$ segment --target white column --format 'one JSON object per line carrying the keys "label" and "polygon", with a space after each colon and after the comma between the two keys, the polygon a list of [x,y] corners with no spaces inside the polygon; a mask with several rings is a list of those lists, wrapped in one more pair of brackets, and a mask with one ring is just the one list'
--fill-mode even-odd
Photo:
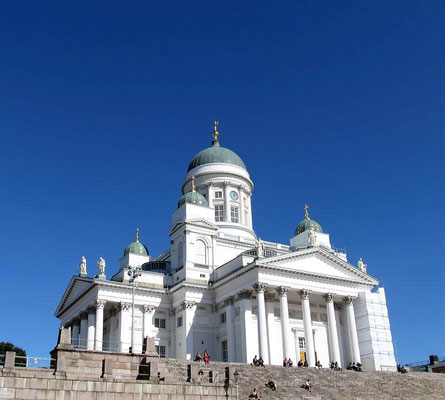
{"label": "white column", "polygon": [[327,314],[328,318],[328,330],[329,338],[330,360],[338,363],[341,368],[340,353],[336,321],[334,305],[334,297],[332,293],[327,293],[324,297],[326,301]]}
{"label": "white column", "polygon": [[88,326],[88,315],[85,311],[80,314],[80,329],[79,348],[82,349],[86,349],[87,347],[87,342],[88,332],[87,334]]}
{"label": "white column", "polygon": [[351,296],[347,296],[344,298],[347,316],[347,320],[349,335],[351,348],[352,362],[359,362],[361,361],[360,357],[360,353],[356,326],[354,309],[353,305],[355,298]]}
{"label": "white column", "polygon": [[[275,297],[273,293],[269,293],[265,295],[266,305],[267,332],[268,336],[267,335],[268,341],[268,355],[269,363],[273,365],[274,359],[273,360],[274,351],[273,353],[274,347],[274,328],[275,324],[274,305]],[[277,361],[281,362],[279,355]]]}
{"label": "white column", "polygon": [[299,334],[297,328],[292,328],[292,330],[294,337],[294,343],[296,355],[296,362],[300,361],[301,357],[300,356],[299,338]]}
{"label": "white column", "polygon": [[119,351],[125,353],[129,352],[129,348],[131,345],[131,311],[130,313],[131,307],[131,303],[120,302],[119,323]]}
{"label": "white column", "polygon": [[154,306],[150,305],[144,305],[143,307],[144,317],[143,315],[144,320],[143,329],[143,339],[152,337],[154,335],[153,330],[154,327],[153,320],[155,310]]}
{"label": "white column", "polygon": [[239,186],[238,188],[239,192],[239,196],[240,214],[239,220],[241,224],[246,225],[245,216],[244,199],[243,201],[244,193],[242,186]]}
{"label": "white column", "polygon": [[89,308],[88,309],[88,318],[87,322],[88,326],[87,337],[87,349],[90,350],[94,350],[95,336],[95,311],[96,313],[95,307],[91,307]]}
{"label": "white column", "polygon": [[79,318],[75,318],[72,323],[72,335],[71,344],[76,348],[78,348],[79,342],[80,322]]}
{"label": "white column", "polygon": [[292,346],[291,342],[290,333],[290,328],[288,308],[288,288],[284,287],[285,286],[280,286],[278,290],[280,298],[280,304],[281,326],[282,335],[283,353],[283,358],[289,358],[293,356]]}
{"label": "white column", "polygon": [[307,361],[309,367],[315,367],[315,352],[313,335],[312,328],[311,313],[310,309],[309,294],[307,290],[301,290],[300,293],[302,299],[303,317],[304,328],[306,348]]}
{"label": "white column", "polygon": [[267,328],[266,324],[265,301],[264,295],[265,289],[265,285],[262,283],[256,283],[254,286],[257,296],[257,310],[258,330],[259,352],[259,356],[263,357],[265,363],[269,363],[268,357],[267,342]]}
{"label": "white column", "polygon": [[227,222],[231,222],[230,213],[230,203],[229,190],[229,186],[227,181],[225,181],[224,184],[224,221]]}
{"label": "white column", "polygon": [[252,362],[249,359],[251,355],[252,342],[251,331],[251,290],[244,290],[237,294],[237,299],[240,310],[240,344],[238,347],[239,355],[237,358],[237,362],[243,362],[241,363]]}
{"label": "white column", "polygon": [[212,206],[211,199],[211,192],[212,182],[206,182],[206,190],[207,200],[210,207]]}
{"label": "white column", "polygon": [[185,301],[180,304],[183,310],[183,340],[182,340],[184,348],[183,347],[183,352],[185,356],[185,359],[189,360],[193,359],[194,355],[193,336],[193,323],[196,307],[196,303],[189,301]]}
{"label": "white column", "polygon": [[101,300],[97,300],[96,303],[96,314],[95,341],[95,350],[100,351],[102,351],[103,343],[103,327],[104,307],[107,301]]}
{"label": "white column", "polygon": [[235,328],[233,320],[234,316],[234,301],[233,297],[230,297],[225,300],[226,323],[227,346],[228,348],[228,362],[235,362],[236,360],[235,337],[235,333],[234,328]]}

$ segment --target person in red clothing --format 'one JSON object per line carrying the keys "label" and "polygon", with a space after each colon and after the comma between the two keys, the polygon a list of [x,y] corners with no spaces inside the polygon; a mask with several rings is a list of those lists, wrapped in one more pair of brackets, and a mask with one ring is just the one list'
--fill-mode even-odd
{"label": "person in red clothing", "polygon": [[210,357],[207,351],[208,350],[205,350],[204,355],[204,361],[206,364],[210,362]]}

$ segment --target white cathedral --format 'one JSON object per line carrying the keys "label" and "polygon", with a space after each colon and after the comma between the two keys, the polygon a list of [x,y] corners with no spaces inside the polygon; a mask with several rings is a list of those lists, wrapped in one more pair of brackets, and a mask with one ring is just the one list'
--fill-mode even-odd
{"label": "white cathedral", "polygon": [[306,213],[302,222],[298,224],[289,245],[260,240],[253,229],[251,199],[254,186],[245,165],[239,156],[229,149],[221,147],[215,121],[212,146],[201,151],[190,162],[182,187],[183,194],[172,216],[169,248],[158,257],[150,256],[146,246],[139,241],[139,230],[135,240],[125,250],[117,272],[107,279],[104,258],[98,262],[99,274],[88,278],[85,258],[81,262],[79,275],[72,278],[55,312],[63,327],[71,327],[72,346],[87,351],[101,351],[143,353],[145,338],[152,338],[161,357],[194,359],[196,353],[208,351],[212,360],[250,363],[255,355],[262,356],[266,364],[281,364],[284,358],[306,361],[312,367],[319,361],[326,367],[332,359],[344,367],[350,362],[361,362],[365,370],[393,370],[396,366],[384,288],[377,288],[379,282],[368,274],[361,258],[357,267],[348,262],[346,254],[332,248],[329,235]]}

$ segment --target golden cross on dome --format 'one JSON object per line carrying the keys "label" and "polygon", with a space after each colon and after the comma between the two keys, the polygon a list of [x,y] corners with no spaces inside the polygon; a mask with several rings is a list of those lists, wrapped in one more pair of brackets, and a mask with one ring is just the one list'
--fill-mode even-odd
{"label": "golden cross on dome", "polygon": [[309,219],[308,211],[307,211],[309,207],[308,205],[305,205],[304,209],[305,211],[305,219],[309,220],[307,219]]}
{"label": "golden cross on dome", "polygon": [[213,135],[215,142],[218,138],[219,132],[218,134],[217,127],[218,123],[215,119],[213,129],[214,129],[213,134]]}
{"label": "golden cross on dome", "polygon": [[139,242],[139,228],[137,228],[136,231],[136,242]]}
{"label": "golden cross on dome", "polygon": [[192,188],[191,191],[194,192],[196,191],[195,182],[195,176],[192,176],[191,179],[191,184]]}

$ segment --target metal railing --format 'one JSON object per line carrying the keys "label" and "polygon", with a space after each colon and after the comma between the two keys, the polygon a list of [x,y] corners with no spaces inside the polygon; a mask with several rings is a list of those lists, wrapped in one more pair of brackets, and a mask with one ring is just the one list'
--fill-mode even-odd
{"label": "metal railing", "polygon": [[15,367],[24,368],[31,368],[50,369],[54,368],[55,359],[44,357],[21,356],[16,355],[14,365]]}
{"label": "metal railing", "polygon": [[[430,360],[422,360],[424,361],[419,361],[411,363],[409,363],[405,364],[411,367],[411,368],[414,367],[421,366],[425,366],[432,365],[431,363],[430,365]],[[438,362],[443,362],[445,361],[445,357],[439,357],[438,360]]]}

